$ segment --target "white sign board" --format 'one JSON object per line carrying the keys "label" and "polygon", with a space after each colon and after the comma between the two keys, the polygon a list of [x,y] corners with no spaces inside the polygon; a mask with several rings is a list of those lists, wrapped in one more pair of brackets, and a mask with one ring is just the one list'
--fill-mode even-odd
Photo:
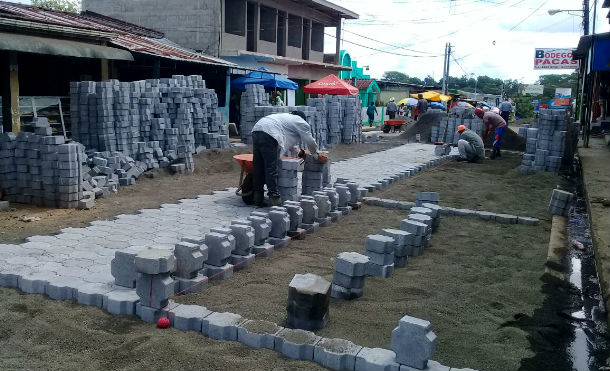
{"label": "white sign board", "polygon": [[539,85],[532,84],[528,85],[525,85],[523,92],[524,95],[542,95],[543,93],[544,85]]}
{"label": "white sign board", "polygon": [[534,69],[575,69],[579,67],[579,63],[578,60],[573,60],[572,57],[573,49],[545,48],[535,48],[535,54]]}
{"label": "white sign board", "polygon": [[556,88],[555,94],[555,98],[571,98],[571,88]]}

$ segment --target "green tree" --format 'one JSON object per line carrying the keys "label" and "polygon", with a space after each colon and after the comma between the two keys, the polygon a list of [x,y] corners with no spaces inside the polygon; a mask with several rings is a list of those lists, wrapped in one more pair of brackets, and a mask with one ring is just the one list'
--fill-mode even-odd
{"label": "green tree", "polygon": [[516,110],[515,115],[523,119],[533,117],[534,113],[534,107],[531,101],[531,97],[521,96],[517,96],[514,100],[516,106]]}
{"label": "green tree", "polygon": [[572,88],[572,97],[575,98],[576,96],[578,84],[578,73],[573,73],[571,74],[557,74],[541,75],[538,81],[539,84],[544,85],[544,89],[542,99],[545,104],[550,100],[555,97],[555,88]]}
{"label": "green tree", "polygon": [[429,75],[425,77],[423,81],[426,86],[432,86],[441,85],[431,76]]}
{"label": "green tree", "polygon": [[55,10],[57,10],[75,13],[79,12],[81,5],[81,0],[32,0],[32,5],[38,7]]}
{"label": "green tree", "polygon": [[395,82],[407,83],[409,78],[407,74],[397,71],[387,71],[383,73],[382,79],[385,80]]}

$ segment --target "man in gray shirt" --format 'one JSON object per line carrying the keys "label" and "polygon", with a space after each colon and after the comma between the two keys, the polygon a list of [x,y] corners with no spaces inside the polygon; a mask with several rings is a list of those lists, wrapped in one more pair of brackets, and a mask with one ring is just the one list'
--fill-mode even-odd
{"label": "man in gray shirt", "polygon": [[398,111],[398,107],[396,104],[394,100],[394,97],[392,97],[387,105],[387,112],[390,120],[395,119],[397,111]]}
{"label": "man in gray shirt", "polygon": [[475,133],[474,131],[467,129],[465,125],[460,125],[457,130],[460,135],[460,138],[458,142],[458,148],[460,155],[460,161],[476,162],[485,158],[484,144],[480,136]]}
{"label": "man in gray shirt", "polygon": [[505,97],[503,102],[500,104],[499,108],[501,117],[505,120],[506,123],[508,123],[510,114],[511,113],[513,109],[511,103],[509,102],[507,97]]}
{"label": "man in gray shirt", "polygon": [[428,103],[426,99],[423,98],[423,94],[418,94],[417,112],[418,112],[417,119],[427,112],[428,107]]}

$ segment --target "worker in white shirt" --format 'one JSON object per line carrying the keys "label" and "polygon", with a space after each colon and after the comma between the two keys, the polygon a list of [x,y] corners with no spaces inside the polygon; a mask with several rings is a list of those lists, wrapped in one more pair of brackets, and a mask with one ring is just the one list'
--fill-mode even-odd
{"label": "worker in white shirt", "polygon": [[[269,204],[273,206],[280,205],[282,201],[277,188],[278,178],[279,161],[282,154],[295,147],[299,147],[301,143],[305,145],[312,155],[324,164],[328,158],[326,154],[317,152],[317,145],[311,134],[311,129],[303,112],[294,111],[290,113],[272,114],[262,118],[255,124],[252,130],[253,152],[253,198],[256,206],[266,206],[264,202],[264,185],[267,185]],[[305,151],[301,150],[299,154],[303,155]]]}

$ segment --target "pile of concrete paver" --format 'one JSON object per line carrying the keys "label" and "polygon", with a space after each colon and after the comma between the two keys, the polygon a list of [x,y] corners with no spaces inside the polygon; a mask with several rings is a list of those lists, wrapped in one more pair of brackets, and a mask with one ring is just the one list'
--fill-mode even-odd
{"label": "pile of concrete paver", "polygon": [[548,206],[548,210],[552,215],[568,216],[569,210],[574,196],[572,193],[558,189],[554,189],[550,198]]}
{"label": "pile of concrete paver", "polygon": [[358,96],[345,96],[327,95],[322,98],[308,98],[306,106],[272,106],[268,104],[268,96],[261,85],[246,85],[246,90],[242,95],[240,108],[241,114],[241,135],[243,143],[251,143],[251,131],[256,122],[265,116],[276,113],[289,113],[295,111],[300,111],[304,113],[307,121],[311,127],[311,134],[320,148],[325,148],[327,144],[351,143],[360,142],[362,131],[361,102]]}
{"label": "pile of concrete paver", "polygon": [[522,125],[519,129],[519,135],[523,136],[526,140],[526,152],[523,157],[519,170],[524,172],[531,171],[541,171],[558,172],[561,168],[564,155],[567,150],[568,136],[575,134],[570,129],[570,119],[566,114],[566,110],[548,109],[541,109],[539,113],[537,125],[533,126],[528,124]]}
{"label": "pile of concrete paver", "polygon": [[464,125],[469,129],[481,136],[483,132],[483,120],[477,117],[460,116],[455,115],[441,119],[438,126],[432,126],[430,138],[432,142],[443,142],[450,143],[457,145],[460,135],[457,131],[458,126]]}
{"label": "pile of concrete paver", "polygon": [[170,78],[125,82],[114,80],[99,82],[88,81],[71,83],[70,88],[73,140],[83,143],[88,150],[103,153],[119,152],[132,157],[150,169],[162,165],[167,166],[172,162],[182,163],[187,170],[194,169],[192,155],[198,148],[228,148],[228,127],[223,124],[221,115],[218,109],[218,100],[214,90],[206,88],[205,82],[201,76],[184,76],[178,75]]}

